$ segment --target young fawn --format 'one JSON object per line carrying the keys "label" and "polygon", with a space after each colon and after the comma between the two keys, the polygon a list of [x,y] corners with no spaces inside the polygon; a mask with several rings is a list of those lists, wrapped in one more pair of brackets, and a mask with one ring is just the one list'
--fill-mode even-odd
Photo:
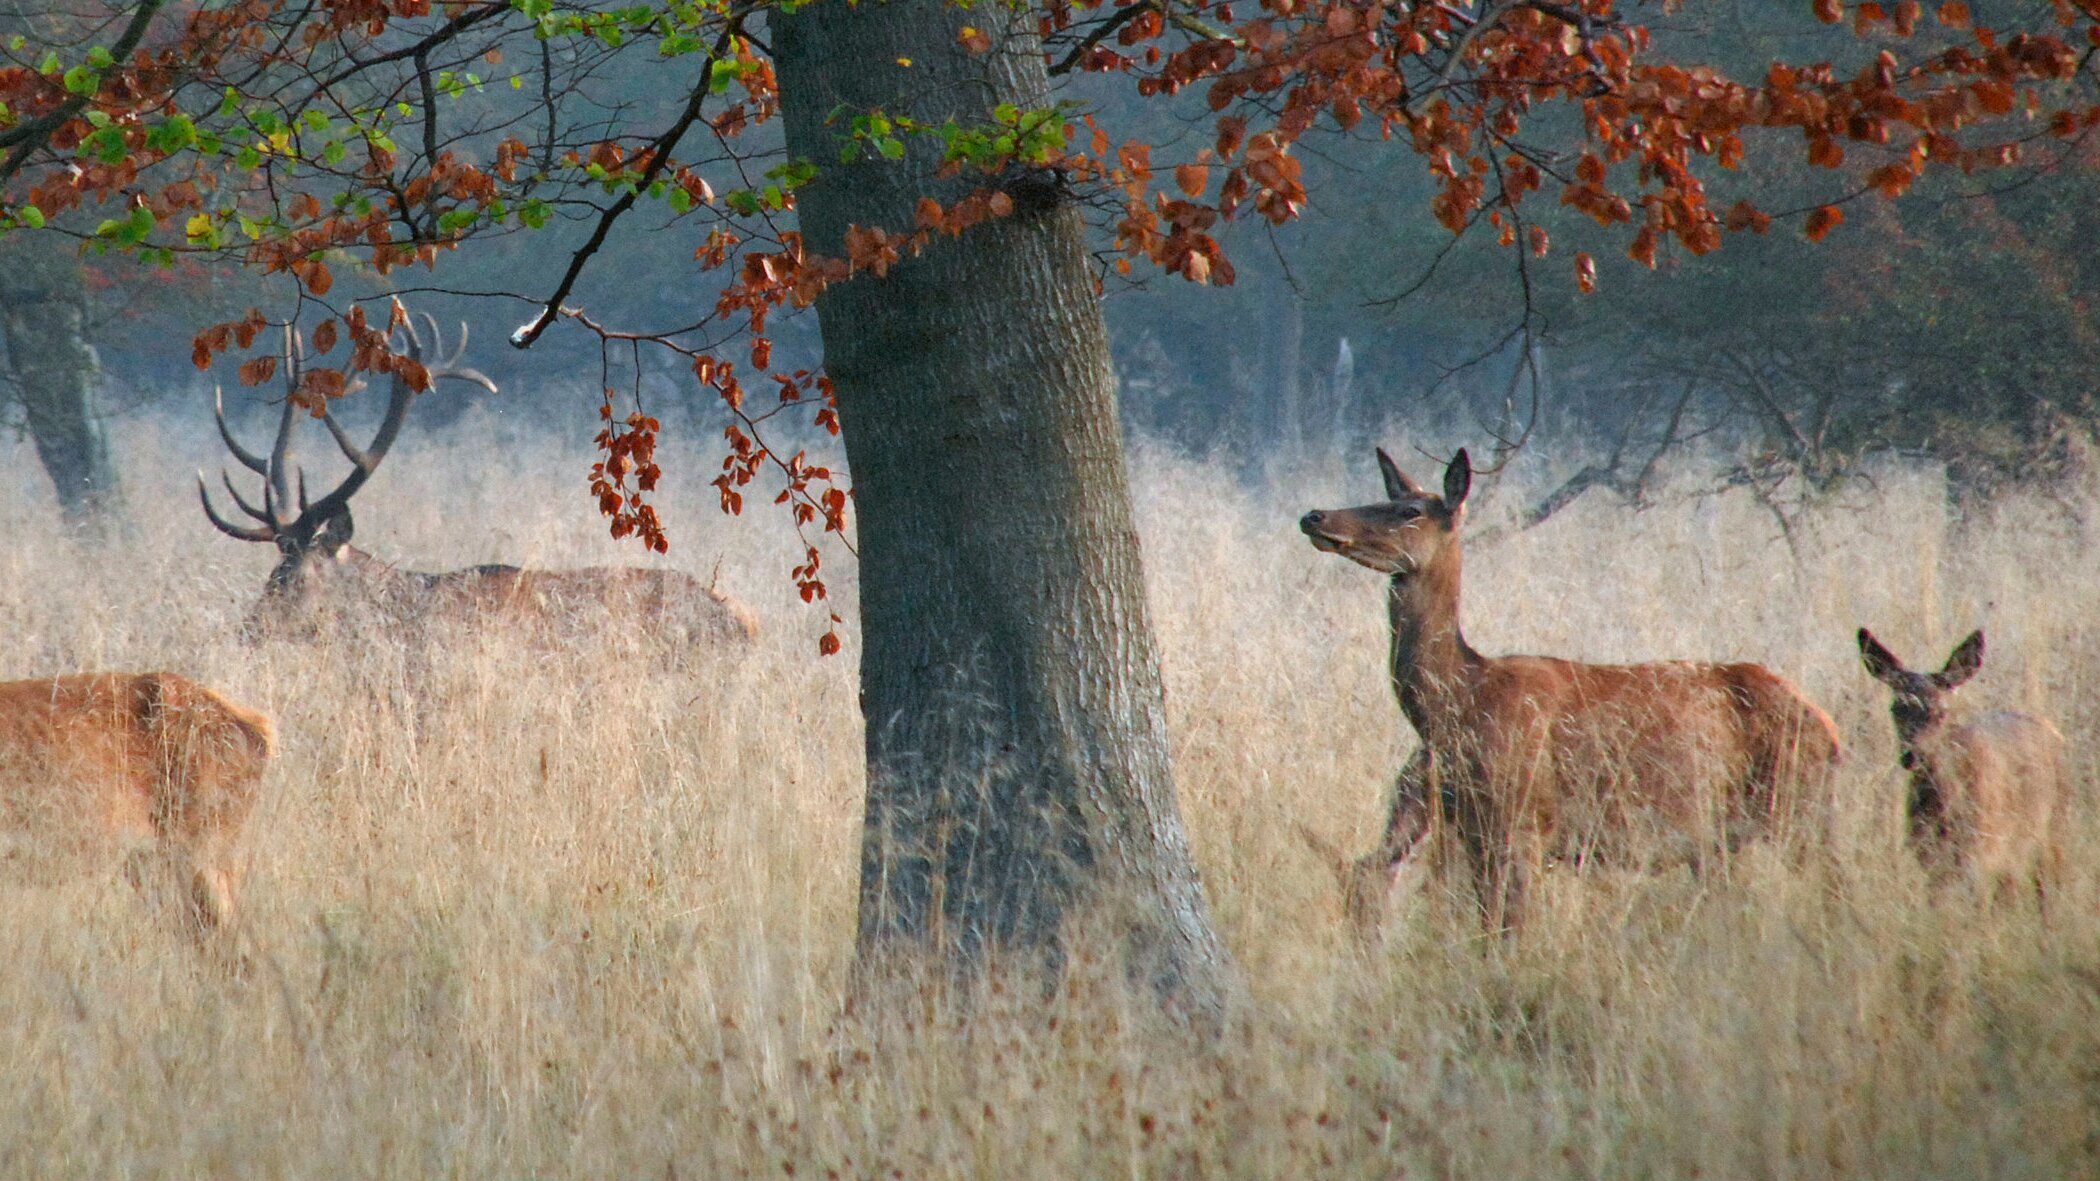
{"label": "young fawn", "polygon": [[2061,872],[2060,828],[2069,818],[2062,735],[2048,720],[2024,713],[1997,710],[1961,724],[1948,723],[1948,698],[1982,668],[1985,636],[1977,630],[1956,646],[1939,673],[1913,673],[1863,626],[1856,637],[1866,671],[1892,690],[1891,714],[1897,734],[1901,766],[1911,773],[1906,808],[1909,843],[1934,878],[1941,882],[1969,873],[1999,896],[2017,888],[2022,877],[2044,898],[2048,881]]}
{"label": "young fawn", "polygon": [[1840,750],[1831,718],[1786,681],[1757,664],[1659,663],[1607,666],[1531,655],[1486,657],[1467,644],[1460,627],[1463,510],[1473,471],[1462,449],[1447,466],[1441,497],[1415,485],[1381,449],[1377,455],[1388,497],[1384,503],[1307,513],[1299,524],[1313,546],[1390,576],[1391,684],[1423,747],[1396,782],[1387,828],[1378,850],[1352,868],[1351,910],[1364,917],[1378,873],[1388,884],[1438,812],[1457,844],[1490,929],[1512,930],[1522,922],[1527,880],[1547,858],[1641,864],[1705,857],[1771,831],[1821,786]]}

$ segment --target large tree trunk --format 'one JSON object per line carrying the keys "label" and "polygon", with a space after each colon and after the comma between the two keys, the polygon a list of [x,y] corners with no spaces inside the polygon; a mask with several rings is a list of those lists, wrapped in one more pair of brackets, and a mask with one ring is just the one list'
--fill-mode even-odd
{"label": "large tree trunk", "polygon": [[[864,276],[829,290],[818,304],[827,371],[834,381],[857,500],[869,780],[858,936],[864,965],[944,963],[969,972],[989,953],[1043,959],[1055,970],[1077,925],[1118,935],[1129,972],[1185,1009],[1215,1009],[1230,975],[1178,816],[1105,328],[1090,273],[1080,212],[1040,175],[1012,183],[1021,212],[936,243],[880,280]],[[1049,106],[1048,79],[1026,6],[911,3],[813,4],[771,21],[790,152],[822,170],[798,199],[810,251],[838,258],[849,224],[909,230],[921,195],[949,202],[986,178],[936,179],[938,143],[913,141],[904,160],[840,163],[843,124],[826,125],[832,111],[906,113],[924,122],[985,126],[1001,102],[1027,110]],[[992,34],[993,51],[971,56],[957,41],[965,23]]]}
{"label": "large tree trunk", "polygon": [[0,259],[0,335],[10,364],[13,392],[24,407],[29,430],[44,468],[51,478],[63,516],[71,524],[99,531],[117,505],[117,484],[96,399],[97,357],[85,337],[86,303],[82,269],[69,241],[54,234],[20,232],[10,235]]}

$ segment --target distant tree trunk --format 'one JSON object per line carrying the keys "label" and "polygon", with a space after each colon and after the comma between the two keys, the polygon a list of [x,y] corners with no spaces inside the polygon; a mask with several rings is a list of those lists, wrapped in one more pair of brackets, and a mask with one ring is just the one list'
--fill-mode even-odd
{"label": "distant tree trunk", "polygon": [[[1178,815],[1164,724],[1162,690],[1134,529],[1106,333],[1088,263],[1081,215],[1047,174],[1010,177],[1019,213],[936,243],[880,280],[864,276],[829,290],[818,303],[827,370],[835,383],[857,502],[869,779],[858,938],[864,966],[933,962],[972,972],[989,952],[1058,964],[1074,919],[1120,935],[1128,971],[1182,1009],[1214,1010],[1230,976]],[[770,18],[791,155],[819,164],[821,177],[797,195],[809,249],[837,258],[849,224],[909,230],[919,196],[951,201],[985,178],[936,179],[938,144],[916,140],[903,160],[842,164],[833,110],[905,112],[929,124],[989,125],[995,106],[1048,107],[1048,80],[1028,7],[931,3],[821,4]],[[964,24],[990,32],[995,48],[974,56],[957,43]]]}
{"label": "distant tree trunk", "polygon": [[0,342],[4,342],[12,376],[12,390],[24,407],[28,429],[54,488],[64,518],[71,524],[99,531],[117,506],[118,487],[96,398],[97,357],[84,335],[86,311],[83,271],[70,243],[54,234],[26,233],[11,234],[0,256]]}

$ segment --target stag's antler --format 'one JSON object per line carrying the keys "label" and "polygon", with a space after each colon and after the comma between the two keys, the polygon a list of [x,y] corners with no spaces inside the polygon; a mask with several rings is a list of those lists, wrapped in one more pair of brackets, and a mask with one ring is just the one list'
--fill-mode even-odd
{"label": "stag's antler", "polygon": [[[294,495],[289,451],[299,407],[295,399],[304,379],[304,342],[296,327],[286,327],[283,365],[287,390],[278,430],[267,460],[247,450],[235,438],[225,418],[222,391],[215,391],[215,419],[220,435],[236,461],[263,478],[264,504],[260,510],[244,500],[225,471],[221,477],[235,505],[259,524],[247,527],[228,521],[216,511],[203,475],[199,473],[199,496],[209,521],[222,532],[245,541],[274,541],[285,536],[310,537],[324,523],[346,510],[350,499],[376,471],[400,433],[416,391],[399,372],[390,376],[389,400],[380,427],[367,447],[356,445],[324,402],[319,415],[353,470],[336,488],[316,500],[308,498],[303,470],[297,474],[297,516],[286,516]],[[410,319],[401,325],[407,336],[409,358],[423,364],[431,384],[444,379],[469,381],[490,393],[498,392],[496,384],[479,370],[459,365],[467,345],[468,331],[463,321],[457,348],[434,364],[427,362],[424,338]],[[431,354],[442,352],[441,337],[434,317],[423,315]],[[360,380],[350,392],[364,387]]]}

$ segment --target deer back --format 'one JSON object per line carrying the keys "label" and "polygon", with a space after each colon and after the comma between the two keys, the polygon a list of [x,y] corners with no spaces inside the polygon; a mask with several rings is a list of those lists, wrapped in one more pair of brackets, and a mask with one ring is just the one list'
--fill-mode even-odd
{"label": "deer back", "polygon": [[1945,814],[1941,824],[1913,824],[1912,833],[1926,862],[1938,866],[1970,865],[1981,876],[2013,876],[2028,870],[2059,835],[2054,831],[2068,805],[2061,733],[2047,720],[2024,713],[1999,711],[1919,736],[1914,774],[1931,776]]}
{"label": "deer back", "polygon": [[12,842],[42,860],[156,839],[183,845],[218,841],[238,830],[251,808],[273,740],[269,719],[181,676],[166,673],[86,674],[0,684],[0,793]]}

